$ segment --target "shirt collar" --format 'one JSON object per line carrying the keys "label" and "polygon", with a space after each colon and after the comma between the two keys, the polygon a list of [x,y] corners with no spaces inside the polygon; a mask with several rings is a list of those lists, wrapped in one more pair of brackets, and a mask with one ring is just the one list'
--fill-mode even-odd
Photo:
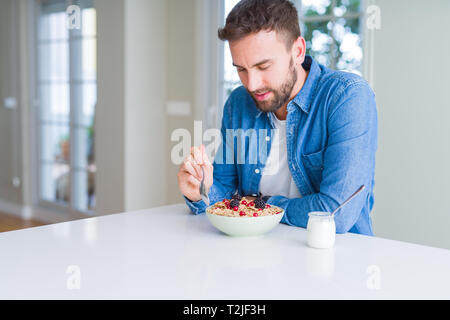
{"label": "shirt collar", "polygon": [[[306,55],[302,66],[305,70],[309,72],[308,76],[302,88],[299,92],[294,98],[288,105],[288,113],[289,111],[289,107],[292,102],[300,108],[306,113],[309,113],[312,97],[316,87],[319,78],[321,73],[321,70],[317,62],[310,56]],[[258,110],[256,115],[257,119],[258,117],[265,112]]]}
{"label": "shirt collar", "polygon": [[321,73],[321,70],[317,62],[310,56],[306,56],[302,66],[305,70],[309,72],[308,76],[302,88],[292,101],[306,113],[309,113],[312,99]]}

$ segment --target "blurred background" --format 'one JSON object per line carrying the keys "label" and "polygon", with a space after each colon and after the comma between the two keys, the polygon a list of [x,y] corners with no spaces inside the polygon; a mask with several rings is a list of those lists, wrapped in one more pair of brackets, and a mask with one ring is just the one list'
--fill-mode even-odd
{"label": "blurred background", "polygon": [[[217,29],[224,24],[225,16],[239,0],[0,0],[0,232],[9,230],[183,202],[177,187],[178,164],[171,162],[171,149],[179,142],[172,139],[173,130],[184,128],[190,131],[194,142],[194,120],[202,121],[202,130],[219,127],[223,105],[231,91],[240,85],[227,44],[217,40]],[[450,249],[450,203],[448,196],[450,189],[450,127],[447,122],[450,117],[450,38],[450,0],[295,0],[308,51],[318,62],[331,68],[359,74],[369,82],[376,93],[379,119],[379,145],[376,170],[375,207],[372,214],[376,236]]]}

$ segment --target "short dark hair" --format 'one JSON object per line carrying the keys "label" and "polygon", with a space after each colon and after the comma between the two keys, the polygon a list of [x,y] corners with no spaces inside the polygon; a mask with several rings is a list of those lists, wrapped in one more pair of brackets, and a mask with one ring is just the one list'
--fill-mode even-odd
{"label": "short dark hair", "polygon": [[292,2],[287,0],[241,0],[232,10],[227,17],[225,26],[218,30],[218,39],[232,41],[238,40],[250,34],[256,33],[262,30],[267,31],[275,31],[279,34],[285,37],[287,49],[290,49],[297,38],[301,36],[298,14],[297,10]]}

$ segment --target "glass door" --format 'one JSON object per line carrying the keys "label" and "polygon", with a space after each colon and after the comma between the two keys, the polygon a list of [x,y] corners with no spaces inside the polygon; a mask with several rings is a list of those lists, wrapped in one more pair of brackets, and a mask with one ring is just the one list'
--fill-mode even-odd
{"label": "glass door", "polygon": [[[38,124],[38,195],[40,204],[48,205],[62,209],[84,213],[92,213],[95,207],[95,180],[94,129],[95,109],[97,97],[96,70],[96,12],[91,1],[39,0],[38,5],[37,51],[39,57],[37,61],[37,88],[39,97]],[[76,18],[80,20],[77,28],[71,28],[67,21],[72,14],[77,14]],[[69,6],[74,6],[78,11],[68,11]]]}

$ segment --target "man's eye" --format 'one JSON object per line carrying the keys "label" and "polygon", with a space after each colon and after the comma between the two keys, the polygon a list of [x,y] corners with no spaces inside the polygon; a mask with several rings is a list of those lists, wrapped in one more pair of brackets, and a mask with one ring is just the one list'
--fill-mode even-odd
{"label": "man's eye", "polygon": [[270,66],[271,65],[267,66],[260,66],[259,69],[262,70],[267,70]]}
{"label": "man's eye", "polygon": [[239,72],[243,72],[246,70],[242,68],[237,68],[237,71]]}

